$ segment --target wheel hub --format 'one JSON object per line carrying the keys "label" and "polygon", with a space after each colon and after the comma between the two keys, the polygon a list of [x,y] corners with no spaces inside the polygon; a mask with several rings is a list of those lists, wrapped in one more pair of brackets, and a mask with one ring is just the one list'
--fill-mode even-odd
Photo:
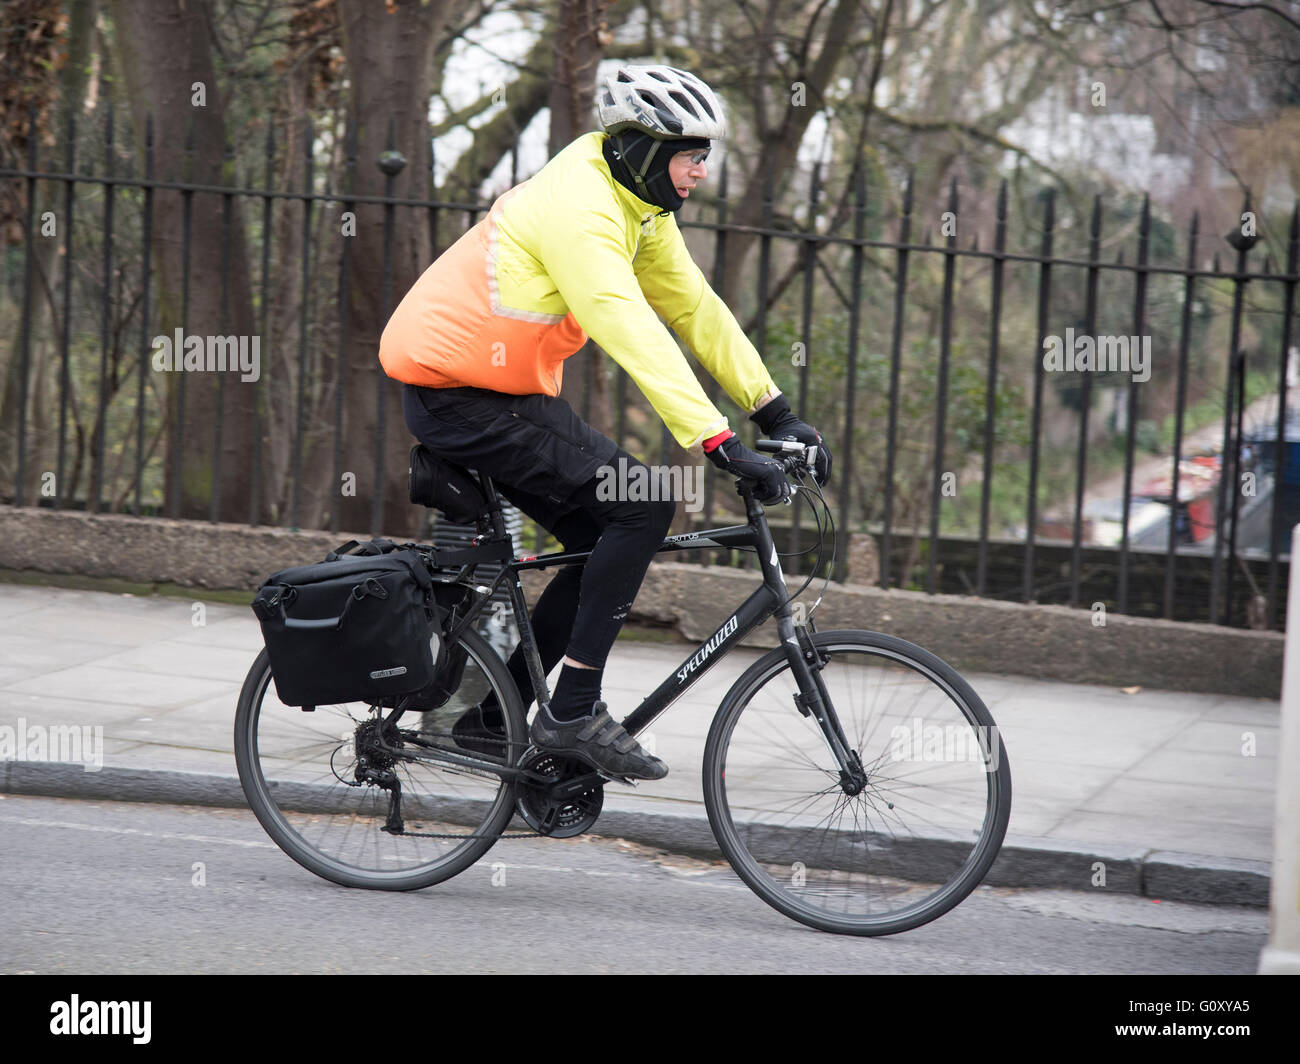
{"label": "wheel hub", "polygon": [[394,747],[400,747],[401,739],[396,727],[383,720],[371,719],[361,723],[357,728],[355,735],[355,747],[358,765],[382,772],[391,768],[396,760],[389,751]]}
{"label": "wheel hub", "polygon": [[857,751],[849,751],[849,770],[840,770],[840,782],[842,791],[848,796],[856,796],[864,790],[868,782],[867,774],[863,768]]}

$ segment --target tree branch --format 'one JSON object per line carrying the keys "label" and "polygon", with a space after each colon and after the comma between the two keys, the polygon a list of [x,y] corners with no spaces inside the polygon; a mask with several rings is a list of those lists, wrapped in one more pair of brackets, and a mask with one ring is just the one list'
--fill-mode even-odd
{"label": "tree branch", "polygon": [[1013,153],[1025,159],[1042,171],[1050,175],[1068,190],[1073,188],[1073,183],[1053,168],[1037,159],[1027,150],[1001,136],[959,119],[913,119],[881,110],[876,113],[888,123],[920,133],[935,133],[939,132],[962,133]]}
{"label": "tree branch", "polygon": [[1286,13],[1269,4],[1257,2],[1237,3],[1230,0],[1197,0],[1197,2],[1216,8],[1228,9],[1235,12],[1239,11],[1258,10],[1268,13],[1284,21],[1296,29],[1300,29],[1300,21]]}

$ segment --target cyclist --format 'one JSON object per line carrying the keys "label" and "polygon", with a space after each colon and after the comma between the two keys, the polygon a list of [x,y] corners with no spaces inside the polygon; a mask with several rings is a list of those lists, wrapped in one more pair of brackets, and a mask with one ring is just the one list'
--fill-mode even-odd
{"label": "cyclist", "polygon": [[[578,418],[560,394],[564,360],[591,338],[625,369],[683,448],[700,448],[717,467],[756,482],[756,496],[766,504],[789,500],[790,489],[780,464],[745,447],[706,395],[667,330],[671,328],[765,435],[818,445],[818,480],[828,478],[831,459],[818,432],[795,417],[736,320],[691,259],[673,215],[706,176],[711,142],[726,135],[725,115],[716,94],[696,76],[668,66],[622,66],[597,87],[601,131],[579,136],[532,177],[499,196],[487,215],[429,266],[396,308],[382,335],[379,357],[387,375],[403,382],[403,410],[409,428],[434,454],[493,476],[502,494],[556,537],[567,551],[592,551],[586,566],[560,567],[531,614],[546,674],[564,657],[548,710],[539,708],[528,737],[537,748],[575,756],[615,776],[661,780],[668,768],[611,719],[600,693],[605,660],[675,512],[675,502],[609,498],[597,471],[625,460],[629,470],[641,463]],[[492,696],[457,720],[452,733],[463,748],[495,752],[506,735],[499,708]],[[507,663],[527,708],[535,697],[520,645]]]}

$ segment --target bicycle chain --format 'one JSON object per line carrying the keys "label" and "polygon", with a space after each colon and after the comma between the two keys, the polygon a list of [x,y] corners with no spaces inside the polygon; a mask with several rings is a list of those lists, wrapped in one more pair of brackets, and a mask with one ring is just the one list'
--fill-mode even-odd
{"label": "bicycle chain", "polygon": [[445,833],[421,833],[404,831],[399,834],[395,834],[395,837],[415,837],[445,839],[471,839],[492,837],[498,840],[506,840],[530,838],[542,838],[547,837],[538,832],[532,832],[521,834],[504,834],[493,836],[487,836],[479,834],[464,835]]}

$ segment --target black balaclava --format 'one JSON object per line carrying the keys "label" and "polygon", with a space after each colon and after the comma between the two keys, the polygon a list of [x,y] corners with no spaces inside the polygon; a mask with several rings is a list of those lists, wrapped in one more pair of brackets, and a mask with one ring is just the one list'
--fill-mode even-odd
{"label": "black balaclava", "polygon": [[[657,140],[644,131],[632,131],[608,136],[603,145],[604,156],[612,174],[622,185],[643,201],[660,207],[665,211],[676,212],[685,202],[677,193],[668,174],[669,164],[674,155],[683,151],[697,151],[711,147],[711,140],[699,138],[683,138],[671,140]],[[642,175],[643,185],[636,181],[637,174]]]}

